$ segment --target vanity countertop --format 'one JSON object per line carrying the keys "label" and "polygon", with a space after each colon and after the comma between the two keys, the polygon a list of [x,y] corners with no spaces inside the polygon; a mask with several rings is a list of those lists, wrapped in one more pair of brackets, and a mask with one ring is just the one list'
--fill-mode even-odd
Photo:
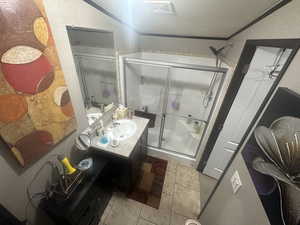
{"label": "vanity countertop", "polygon": [[[111,153],[112,153],[121,157],[129,158],[137,143],[141,137],[149,122],[149,119],[144,118],[135,116],[133,116],[132,121],[136,123],[137,127],[137,128],[136,132],[132,136],[125,140],[119,142],[121,143],[116,147],[112,147],[111,145],[104,146],[100,146],[97,144],[99,140],[100,136],[95,136],[92,140],[91,147],[92,147],[97,151],[105,151]],[[107,127],[111,126],[109,124]]]}

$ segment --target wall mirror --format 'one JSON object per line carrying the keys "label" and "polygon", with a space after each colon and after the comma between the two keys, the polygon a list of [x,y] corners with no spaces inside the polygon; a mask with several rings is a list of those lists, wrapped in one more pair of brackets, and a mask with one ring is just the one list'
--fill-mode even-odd
{"label": "wall mirror", "polygon": [[207,204],[207,200],[211,197],[226,170],[232,161],[234,156],[240,149],[245,139],[275,90],[297,51],[299,47],[300,40],[289,40],[284,39],[280,40],[247,40],[235,71],[227,93],[223,102],[212,132],[207,144],[198,168],[203,175],[201,179],[201,186],[205,191],[202,197],[202,202]]}
{"label": "wall mirror", "polygon": [[89,122],[90,125],[97,119],[101,117],[107,110],[107,106],[112,103],[117,104],[118,102],[118,92],[115,50],[114,37],[113,32],[83,28],[73,27],[67,27],[70,42],[72,49],[73,55],[80,84],[82,96],[84,101],[86,111]]}

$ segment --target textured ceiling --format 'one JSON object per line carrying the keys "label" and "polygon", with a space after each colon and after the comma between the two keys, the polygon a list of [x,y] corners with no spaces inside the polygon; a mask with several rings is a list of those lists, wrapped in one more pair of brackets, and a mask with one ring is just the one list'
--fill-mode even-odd
{"label": "textured ceiling", "polygon": [[145,33],[166,34],[192,36],[219,37],[227,37],[234,33],[248,24],[281,1],[275,0],[171,0],[175,8],[175,15],[159,14],[154,14],[148,4],[146,4],[144,0],[92,0],[105,9],[128,24],[132,25],[137,31]]}

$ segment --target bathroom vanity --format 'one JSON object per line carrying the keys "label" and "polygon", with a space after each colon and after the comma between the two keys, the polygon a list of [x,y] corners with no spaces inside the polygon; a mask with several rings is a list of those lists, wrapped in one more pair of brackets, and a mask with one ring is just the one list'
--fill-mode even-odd
{"label": "bathroom vanity", "polygon": [[[148,133],[148,128],[149,120],[141,117],[134,116],[131,120],[136,126],[135,132],[129,137],[124,140],[120,140],[119,145],[113,148],[110,144],[104,145],[99,143],[100,137],[96,135],[92,140],[91,146],[93,154],[100,156],[109,160],[109,168],[111,177],[117,187],[126,192],[129,192],[139,177],[142,162],[146,154],[146,150]],[[113,123],[109,123],[104,129],[108,129]]]}
{"label": "bathroom vanity", "polygon": [[[52,219],[56,224],[77,225],[97,225],[110,199],[115,186],[127,193],[132,189],[139,177],[143,160],[146,154],[147,136],[149,120],[141,117],[134,117],[130,120],[122,120],[131,124],[135,124],[134,132],[130,134],[131,136],[121,141],[117,147],[113,147],[109,144],[106,146],[100,146],[98,143],[100,137],[96,136],[92,139],[91,154],[89,154],[93,159],[93,167],[87,172],[85,177],[80,184],[67,200],[59,203],[54,198],[43,199],[40,204],[40,208],[44,210]],[[104,129],[109,129],[113,123],[109,122]],[[128,128],[126,125],[120,128]]]}

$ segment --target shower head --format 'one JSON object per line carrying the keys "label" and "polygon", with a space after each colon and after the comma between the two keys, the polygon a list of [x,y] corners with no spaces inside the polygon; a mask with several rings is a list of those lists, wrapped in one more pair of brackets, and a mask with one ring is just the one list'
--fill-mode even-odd
{"label": "shower head", "polygon": [[218,49],[214,48],[216,47],[211,46],[209,47],[210,49],[217,58],[220,54],[221,54],[224,49],[230,46],[232,46],[231,42],[230,44],[224,46]]}
{"label": "shower head", "polygon": [[221,47],[223,48],[217,49],[215,47],[211,46],[209,47],[211,51],[212,51],[215,56],[219,56],[219,55],[223,50],[226,46]]}
{"label": "shower head", "polygon": [[215,56],[216,58],[216,66],[218,67],[219,62],[222,61],[228,64],[229,63],[225,61],[227,61],[226,58],[225,53],[224,55],[222,51],[226,48],[228,47],[232,47],[234,45],[231,43],[228,44],[218,49],[214,48],[216,47],[210,46],[209,47],[209,48]]}
{"label": "shower head", "polygon": [[209,47],[211,51],[212,51],[215,56],[219,55],[218,54],[218,53],[217,49],[212,46]]}

